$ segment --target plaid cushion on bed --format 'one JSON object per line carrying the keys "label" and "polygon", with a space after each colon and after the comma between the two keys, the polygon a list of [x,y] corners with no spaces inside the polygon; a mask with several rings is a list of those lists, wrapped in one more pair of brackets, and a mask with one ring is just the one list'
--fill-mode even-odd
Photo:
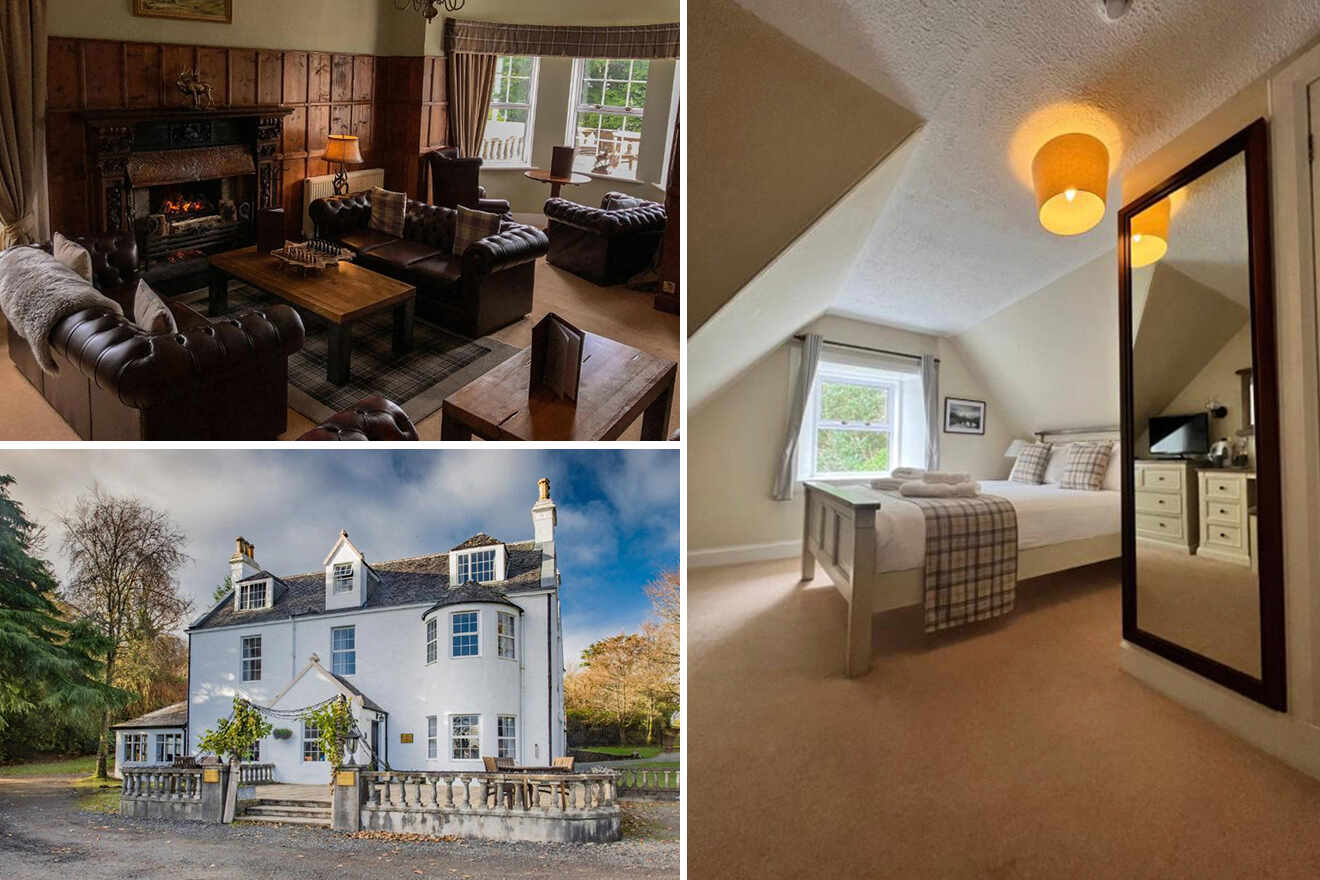
{"label": "plaid cushion on bed", "polygon": [[399,238],[403,238],[406,200],[406,193],[389,191],[377,186],[371,189],[371,211],[369,227]]}
{"label": "plaid cushion on bed", "polygon": [[1112,450],[1112,442],[1081,442],[1072,444],[1068,451],[1063,473],[1060,480],[1060,488],[1096,491],[1102,487]]}
{"label": "plaid cushion on bed", "polygon": [[453,249],[453,254],[461,256],[469,245],[485,237],[499,232],[501,219],[499,214],[472,210],[459,204],[457,211]]}
{"label": "plaid cushion on bed", "polygon": [[1041,484],[1049,460],[1052,444],[1043,442],[1036,442],[1028,445],[1019,453],[1009,477],[1010,481],[1032,484]]}

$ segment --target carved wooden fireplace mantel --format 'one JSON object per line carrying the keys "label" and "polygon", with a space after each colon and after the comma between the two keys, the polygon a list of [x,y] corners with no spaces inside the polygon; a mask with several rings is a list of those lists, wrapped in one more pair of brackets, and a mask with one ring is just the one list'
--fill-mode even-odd
{"label": "carved wooden fireplace mantel", "polygon": [[[185,108],[85,111],[80,114],[87,127],[87,145],[97,217],[101,218],[102,231],[122,230],[131,232],[135,227],[131,195],[133,171],[151,167],[159,179],[162,166],[170,164],[172,151],[178,151],[179,174],[232,173],[236,147],[251,157],[251,170],[256,176],[257,208],[278,207],[281,201],[281,140],[284,119],[294,108],[271,105],[258,106],[194,110]],[[215,158],[208,162],[206,155],[208,148],[215,150]]]}

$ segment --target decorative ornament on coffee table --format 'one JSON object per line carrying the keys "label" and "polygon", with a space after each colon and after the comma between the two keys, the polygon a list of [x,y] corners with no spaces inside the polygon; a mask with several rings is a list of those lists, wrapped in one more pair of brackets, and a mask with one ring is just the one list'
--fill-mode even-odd
{"label": "decorative ornament on coffee table", "polygon": [[451,13],[461,10],[464,6],[465,0],[393,0],[395,10],[404,10],[410,7],[423,15],[428,24],[438,16],[441,10]]}
{"label": "decorative ornament on coffee table", "polygon": [[176,82],[176,86],[182,94],[191,98],[192,102],[192,108],[196,110],[202,109],[202,98],[205,97],[207,107],[214,107],[212,85],[201,80],[200,75],[196,69],[180,71]]}

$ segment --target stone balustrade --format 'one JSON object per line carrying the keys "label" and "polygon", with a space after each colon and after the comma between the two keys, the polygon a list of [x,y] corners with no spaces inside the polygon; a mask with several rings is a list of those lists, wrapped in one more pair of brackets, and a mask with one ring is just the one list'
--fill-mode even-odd
{"label": "stone balustrade", "polygon": [[180,769],[164,767],[124,767],[122,771],[123,781],[121,799],[143,799],[187,801],[200,801],[202,796],[202,769]]}
{"label": "stone balustrade", "polygon": [[162,818],[219,821],[222,798],[227,771],[217,768],[124,767],[122,771],[123,781],[120,802],[120,815],[142,818]]}
{"label": "stone balustrade", "polygon": [[275,765],[271,763],[241,763],[240,768],[240,784],[245,785],[271,784],[275,782]]}
{"label": "stone balustrade", "polygon": [[680,772],[675,769],[650,769],[639,767],[616,770],[618,774],[616,785],[620,797],[639,795],[650,798],[669,799],[678,799],[680,790]]}

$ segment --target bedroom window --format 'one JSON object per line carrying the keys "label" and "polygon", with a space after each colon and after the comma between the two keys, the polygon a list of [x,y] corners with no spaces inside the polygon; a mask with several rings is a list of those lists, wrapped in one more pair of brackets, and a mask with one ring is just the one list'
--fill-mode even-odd
{"label": "bedroom window", "polygon": [[489,109],[480,155],[487,167],[516,167],[530,165],[538,59],[531,56],[498,56]]}
{"label": "bedroom window", "polygon": [[454,613],[451,618],[451,657],[479,656],[480,652],[479,627],[479,612],[473,611]]}
{"label": "bedroom window", "polygon": [[241,638],[241,682],[260,681],[262,668],[261,661],[261,636],[250,636]]}
{"label": "bedroom window", "polygon": [[809,444],[802,448],[811,476],[888,473],[899,461],[898,421],[901,404],[900,384],[872,370],[870,376],[858,370],[842,369],[821,363],[807,414],[810,421]]}
{"label": "bedroom window", "polygon": [[251,610],[266,607],[266,599],[267,581],[253,583],[240,584],[239,601],[239,610]]}
{"label": "bedroom window", "polygon": [[356,673],[355,626],[350,626],[331,628],[332,644],[332,672],[337,675],[352,675]]}
{"label": "bedroom window", "polygon": [[353,587],[353,567],[352,563],[336,563],[333,569],[333,592],[338,593],[352,592]]}
{"label": "bedroom window", "polygon": [[459,585],[474,581],[481,583],[493,582],[496,578],[496,553],[494,549],[467,552],[456,556],[456,580]]}
{"label": "bedroom window", "polygon": [[502,658],[516,659],[516,620],[513,614],[500,612],[497,616],[498,648],[498,656]]}
{"label": "bedroom window", "polygon": [[426,663],[430,664],[436,661],[438,656],[438,643],[437,622],[434,618],[426,622]]}

